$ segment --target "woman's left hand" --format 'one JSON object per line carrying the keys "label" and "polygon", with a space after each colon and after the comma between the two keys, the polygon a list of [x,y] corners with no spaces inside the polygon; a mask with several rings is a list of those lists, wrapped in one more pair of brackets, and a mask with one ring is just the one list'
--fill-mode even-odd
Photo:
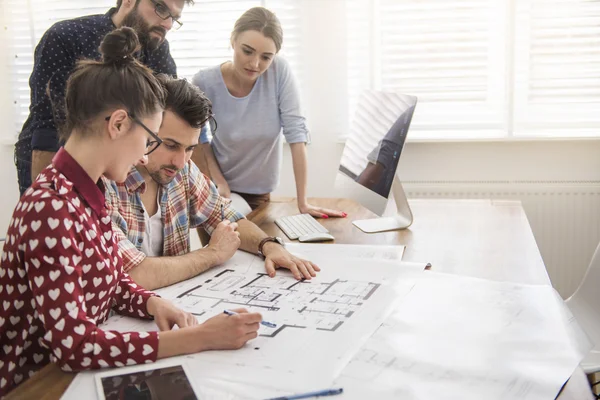
{"label": "woman's left hand", "polygon": [[197,325],[199,323],[193,315],[180,309],[167,300],[157,297],[151,297],[147,303],[147,307],[148,313],[154,316],[157,325],[160,331],[167,331],[172,329],[176,325],[181,328]]}
{"label": "woman's left hand", "polygon": [[322,218],[337,217],[344,218],[348,215],[346,213],[341,211],[324,208],[314,206],[307,203],[303,205],[299,205],[299,209],[301,213],[308,213],[312,216],[318,218]]}

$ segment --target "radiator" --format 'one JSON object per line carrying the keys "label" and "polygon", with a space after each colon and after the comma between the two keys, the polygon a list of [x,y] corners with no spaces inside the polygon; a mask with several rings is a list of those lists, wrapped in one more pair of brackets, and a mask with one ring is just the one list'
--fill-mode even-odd
{"label": "radiator", "polygon": [[584,275],[596,247],[600,241],[600,181],[443,181],[404,181],[404,188],[408,198],[433,198],[512,199],[521,201],[553,285],[564,299],[574,292]]}

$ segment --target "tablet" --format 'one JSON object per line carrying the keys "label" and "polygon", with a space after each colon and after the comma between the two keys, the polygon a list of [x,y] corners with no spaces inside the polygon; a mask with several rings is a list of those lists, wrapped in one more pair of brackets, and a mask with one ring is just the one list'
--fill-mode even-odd
{"label": "tablet", "polygon": [[98,399],[105,400],[197,400],[198,398],[189,379],[190,375],[186,366],[180,363],[171,365],[159,364],[147,364],[131,367],[119,368],[96,374],[96,384]]}

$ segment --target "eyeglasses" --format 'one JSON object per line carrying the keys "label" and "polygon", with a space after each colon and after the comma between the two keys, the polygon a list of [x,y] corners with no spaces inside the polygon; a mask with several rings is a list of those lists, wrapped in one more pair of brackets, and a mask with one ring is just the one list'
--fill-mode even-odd
{"label": "eyeglasses", "polygon": [[[163,142],[163,141],[157,134],[152,131],[147,127],[138,119],[134,116],[128,112],[129,119],[130,118],[136,123],[140,125],[143,129],[147,131],[148,133],[154,140],[147,139],[146,151],[145,155],[148,155],[157,149]],[[111,116],[109,116],[104,119],[109,122]]]}
{"label": "eyeglasses", "polygon": [[164,4],[155,0],[150,0],[154,5],[154,10],[157,16],[159,16],[162,20],[166,20],[171,17],[173,24],[172,29],[175,31],[182,27],[183,23],[179,21],[179,18],[175,18],[171,13],[168,7]]}
{"label": "eyeglasses", "polygon": [[208,123],[208,126],[210,129],[211,134],[213,135],[216,133],[217,129],[217,122],[215,118],[214,119],[214,114],[210,114],[207,119],[203,122],[201,123],[201,127],[204,128]]}

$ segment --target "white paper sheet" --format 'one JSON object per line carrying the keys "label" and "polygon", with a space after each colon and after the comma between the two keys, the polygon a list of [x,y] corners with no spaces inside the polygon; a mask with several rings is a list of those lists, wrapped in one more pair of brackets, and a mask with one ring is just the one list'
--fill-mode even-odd
{"label": "white paper sheet", "polygon": [[[169,299],[188,311],[194,313],[201,322],[228,309],[243,307],[251,311],[261,312],[263,319],[278,324],[277,328],[261,327],[257,338],[240,350],[207,352],[186,356],[189,366],[206,378],[215,378],[292,391],[304,391],[327,387],[391,311],[396,303],[412,289],[416,277],[423,273],[425,264],[408,263],[367,259],[347,259],[338,256],[321,263],[322,271],[310,281],[297,282],[287,270],[278,270],[275,278],[266,277],[262,258],[239,251],[226,264],[187,281],[156,291],[162,296]],[[123,331],[136,330],[157,330],[153,323],[116,315],[102,325],[102,329]]]}
{"label": "white paper sheet", "polygon": [[338,257],[377,260],[401,261],[405,248],[403,245],[365,245],[343,244],[286,243],[286,249],[293,254],[318,263],[322,260],[326,261],[334,257]]}
{"label": "white paper sheet", "polygon": [[336,381],[335,386],[344,386],[345,394],[342,398],[363,398],[368,394],[372,398],[432,399],[436,398],[465,400],[474,399],[532,400],[553,399],[584,356],[572,337],[572,333],[554,291],[551,287],[498,282],[430,272],[421,276],[413,289],[403,300],[393,313],[353,358]]}

